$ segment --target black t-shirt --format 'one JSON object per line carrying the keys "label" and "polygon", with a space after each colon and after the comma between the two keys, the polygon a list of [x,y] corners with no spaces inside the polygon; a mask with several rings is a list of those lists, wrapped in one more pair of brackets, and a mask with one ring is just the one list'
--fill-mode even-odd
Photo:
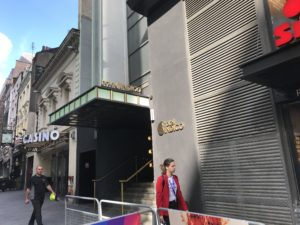
{"label": "black t-shirt", "polygon": [[27,188],[31,190],[31,199],[35,199],[44,200],[46,187],[49,185],[48,180],[47,182],[47,177],[43,175],[39,176],[35,175],[33,176],[32,176],[28,183]]}

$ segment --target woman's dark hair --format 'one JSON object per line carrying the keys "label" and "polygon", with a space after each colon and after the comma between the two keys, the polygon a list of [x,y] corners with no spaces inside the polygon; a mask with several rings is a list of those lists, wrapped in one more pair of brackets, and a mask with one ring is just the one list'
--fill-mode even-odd
{"label": "woman's dark hair", "polygon": [[160,166],[162,173],[162,174],[166,174],[166,167],[168,167],[173,161],[174,163],[174,159],[170,158],[168,158],[164,160],[163,164],[160,165]]}

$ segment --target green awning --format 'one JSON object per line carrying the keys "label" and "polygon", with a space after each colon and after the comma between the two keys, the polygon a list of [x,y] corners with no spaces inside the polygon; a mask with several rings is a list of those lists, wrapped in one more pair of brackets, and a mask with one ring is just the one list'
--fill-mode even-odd
{"label": "green awning", "polygon": [[104,87],[96,86],[76,98],[49,115],[50,125],[74,126],[78,127],[111,128],[150,128],[150,119],[149,98],[141,95]]}

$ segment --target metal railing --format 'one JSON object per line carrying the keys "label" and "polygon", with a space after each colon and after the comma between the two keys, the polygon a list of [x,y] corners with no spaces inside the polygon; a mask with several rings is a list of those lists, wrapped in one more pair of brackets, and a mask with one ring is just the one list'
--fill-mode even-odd
{"label": "metal railing", "polygon": [[[100,204],[99,200],[95,198],[85,197],[66,195],[65,198],[65,225],[80,225],[99,221],[100,219]],[[93,207],[94,203],[98,204],[97,205],[97,209],[95,211],[95,207]]]}
{"label": "metal railing", "polygon": [[[124,180],[119,180],[119,181],[121,185],[121,202],[124,202],[124,184],[128,183],[129,181],[135,177],[143,170],[151,163],[152,163],[152,160],[149,161],[141,167],[134,173],[131,176]],[[122,213],[124,212],[123,205],[122,207]]]}
{"label": "metal railing", "polygon": [[[139,212],[141,214],[149,213],[150,212],[152,216],[152,224],[154,225],[158,224],[157,222],[159,218],[157,218],[157,216],[156,209],[155,209],[150,206],[145,205],[141,204],[132,203],[116,201],[108,200],[101,200],[100,203],[100,209],[99,216],[100,220],[103,220],[104,216],[103,215],[103,210],[102,203],[106,203],[116,205],[121,205],[122,207],[126,206],[138,208],[143,210],[141,210],[136,211]],[[123,215],[123,212],[122,213]]]}
{"label": "metal railing", "polygon": [[[171,224],[176,224],[180,223],[187,224],[202,224],[206,224],[210,221],[214,223],[222,224],[224,223],[244,225],[264,225],[263,223],[232,218],[222,217],[211,215],[192,212],[165,208],[161,208],[157,209],[147,205],[132,203],[116,201],[108,200],[103,200],[99,201],[95,198],[74,196],[67,195],[65,199],[65,225],[73,225],[94,224],[98,224],[97,222],[106,221],[113,221],[118,218],[122,218],[134,214],[139,214],[141,217],[151,213],[152,225],[160,225],[160,218],[159,216],[162,211],[164,211],[168,213]],[[134,210],[134,212],[127,213],[126,215],[118,215],[111,218],[104,218],[103,211],[103,203],[117,205],[132,207]],[[92,211],[91,203],[87,205],[87,202],[80,202],[83,201],[95,201],[99,207],[96,211]],[[141,220],[141,224],[145,224],[145,221]]]}

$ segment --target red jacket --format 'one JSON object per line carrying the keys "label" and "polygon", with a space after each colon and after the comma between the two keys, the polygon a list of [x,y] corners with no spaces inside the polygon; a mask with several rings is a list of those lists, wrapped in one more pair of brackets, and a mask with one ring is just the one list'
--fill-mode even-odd
{"label": "red jacket", "polygon": [[[167,175],[163,175],[158,177],[156,185],[156,202],[157,208],[169,208],[169,190],[168,177]],[[174,180],[177,186],[177,190],[176,194],[178,203],[178,209],[181,210],[188,210],[186,203],[183,197],[179,183],[178,178],[175,174],[174,176],[173,174]],[[161,210],[160,215],[167,215],[169,214],[165,211],[162,211]],[[163,188],[162,181],[162,177],[164,177],[164,186]]]}

